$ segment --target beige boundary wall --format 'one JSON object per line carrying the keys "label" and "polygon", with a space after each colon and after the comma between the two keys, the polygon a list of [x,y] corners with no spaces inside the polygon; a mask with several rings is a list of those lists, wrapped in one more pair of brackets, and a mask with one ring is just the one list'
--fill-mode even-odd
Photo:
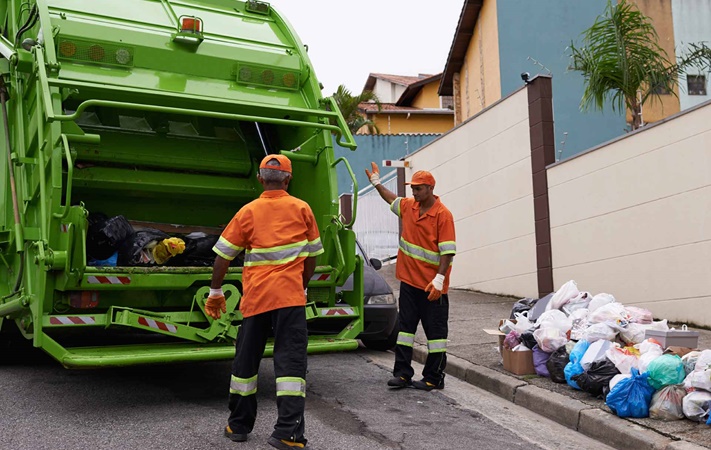
{"label": "beige boundary wall", "polygon": [[522,296],[536,297],[538,293],[535,231],[528,93],[526,89],[521,89],[470,119],[405,159],[411,163],[412,168],[405,171],[408,180],[416,170],[430,170],[437,181],[435,192],[454,215],[457,238],[457,251],[452,272],[451,287]]}
{"label": "beige boundary wall", "polygon": [[609,292],[624,304],[635,304],[649,308],[656,317],[711,327],[711,106],[710,102],[572,158],[548,167],[548,178],[553,274],[555,288],[573,278],[581,289],[594,293]]}

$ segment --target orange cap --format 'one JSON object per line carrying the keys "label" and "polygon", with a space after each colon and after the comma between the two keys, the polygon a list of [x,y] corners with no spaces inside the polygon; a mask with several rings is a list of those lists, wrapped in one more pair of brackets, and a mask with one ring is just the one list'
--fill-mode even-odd
{"label": "orange cap", "polygon": [[410,182],[404,183],[407,185],[426,185],[435,186],[435,180],[433,176],[430,172],[422,170],[415,172]]}
{"label": "orange cap", "polygon": [[[277,154],[272,154],[266,156],[261,162],[259,168],[262,169],[269,169],[283,171],[292,174],[292,168],[291,161],[285,155]],[[280,165],[267,165],[268,161],[276,160]]]}

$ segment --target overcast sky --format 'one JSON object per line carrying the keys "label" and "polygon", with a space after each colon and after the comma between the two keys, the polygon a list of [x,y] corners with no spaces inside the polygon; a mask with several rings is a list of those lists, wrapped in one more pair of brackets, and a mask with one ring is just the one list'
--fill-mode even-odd
{"label": "overcast sky", "polygon": [[326,97],[332,94],[340,84],[344,84],[354,93],[360,93],[370,72],[413,76],[419,73],[435,74],[443,71],[464,0],[358,0],[354,1],[338,0],[270,0],[271,4],[291,23],[304,44],[309,45],[308,53],[320,82],[324,85],[323,93]]}

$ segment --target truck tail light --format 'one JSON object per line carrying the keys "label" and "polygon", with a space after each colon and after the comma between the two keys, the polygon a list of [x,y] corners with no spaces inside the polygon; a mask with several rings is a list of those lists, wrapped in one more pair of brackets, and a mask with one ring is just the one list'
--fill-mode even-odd
{"label": "truck tail light", "polygon": [[87,309],[94,308],[98,306],[99,300],[99,291],[74,291],[69,294],[70,305],[72,308],[83,309]]}

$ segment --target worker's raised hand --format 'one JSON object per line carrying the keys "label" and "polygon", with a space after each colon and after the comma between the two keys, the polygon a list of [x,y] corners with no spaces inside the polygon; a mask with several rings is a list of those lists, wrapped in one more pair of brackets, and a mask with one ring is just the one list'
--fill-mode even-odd
{"label": "worker's raised hand", "polygon": [[369,179],[371,184],[374,186],[380,185],[381,184],[380,179],[380,174],[379,169],[375,162],[371,162],[372,173],[367,169],[365,169],[365,172]]}
{"label": "worker's raised hand", "polygon": [[214,319],[219,319],[222,313],[226,313],[226,303],[224,295],[221,289],[217,290],[210,289],[212,290],[205,304],[205,310],[206,314]]}
{"label": "worker's raised hand", "polygon": [[436,301],[441,297],[443,289],[444,279],[444,275],[438,273],[433,280],[426,286],[425,291],[429,293],[428,298],[429,301]]}

